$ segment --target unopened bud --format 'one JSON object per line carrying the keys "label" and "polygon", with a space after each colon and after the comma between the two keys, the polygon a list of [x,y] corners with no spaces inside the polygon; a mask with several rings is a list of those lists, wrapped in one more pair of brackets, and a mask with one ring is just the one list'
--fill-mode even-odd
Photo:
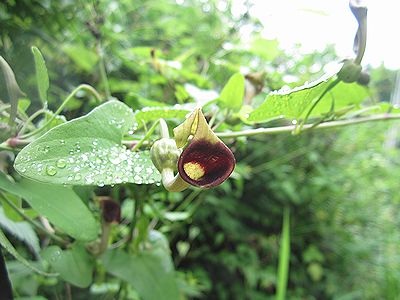
{"label": "unopened bud", "polygon": [[177,162],[179,158],[181,152],[177,147],[176,143],[174,139],[166,138],[162,138],[154,143],[150,150],[151,158],[154,165],[160,173],[164,169],[168,169],[175,170],[177,166]]}
{"label": "unopened bud", "polygon": [[346,83],[349,83],[356,82],[360,76],[360,75],[362,68],[360,65],[354,63],[353,61],[349,60],[345,60],[341,69],[337,75],[340,80]]}

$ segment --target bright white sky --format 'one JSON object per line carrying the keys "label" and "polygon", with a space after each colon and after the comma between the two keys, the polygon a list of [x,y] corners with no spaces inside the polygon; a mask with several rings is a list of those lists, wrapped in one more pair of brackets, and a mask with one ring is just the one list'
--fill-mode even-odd
{"label": "bright white sky", "polygon": [[[357,22],[350,10],[348,4],[348,0],[251,0],[254,5],[251,14],[262,22],[264,26],[263,36],[267,38],[278,38],[283,49],[291,48],[295,43],[300,43],[304,52],[323,49],[328,44],[336,45],[337,54],[342,58],[353,57],[352,49],[354,36],[357,28]],[[367,49],[363,60],[363,64],[369,63],[375,67],[380,65],[383,60],[385,67],[393,69],[400,69],[400,42],[396,31],[400,28],[400,0],[369,0],[368,5],[368,30]],[[233,14],[243,9],[241,0],[234,0]]]}

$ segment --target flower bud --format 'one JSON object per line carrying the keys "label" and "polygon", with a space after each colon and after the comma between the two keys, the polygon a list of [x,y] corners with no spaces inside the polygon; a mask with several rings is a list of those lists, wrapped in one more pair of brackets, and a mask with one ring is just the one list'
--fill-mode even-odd
{"label": "flower bud", "polygon": [[337,75],[339,79],[346,83],[351,83],[357,81],[360,76],[360,75],[362,68],[359,64],[355,64],[353,61],[349,60],[345,60],[341,69],[338,73]]}
{"label": "flower bud", "polygon": [[104,221],[108,223],[119,223],[121,218],[121,212],[120,205],[116,202],[110,199],[103,199],[105,200],[101,200],[100,204],[102,211],[102,216]]}
{"label": "flower bud", "polygon": [[154,143],[150,150],[151,159],[154,165],[160,173],[164,169],[168,169],[175,170],[176,168],[178,159],[180,154],[180,150],[177,147],[176,143],[174,139],[166,138],[162,138]]}
{"label": "flower bud", "polygon": [[359,78],[357,79],[357,83],[361,85],[366,86],[369,84],[370,80],[370,76],[367,72],[363,71],[362,73],[361,71]]}

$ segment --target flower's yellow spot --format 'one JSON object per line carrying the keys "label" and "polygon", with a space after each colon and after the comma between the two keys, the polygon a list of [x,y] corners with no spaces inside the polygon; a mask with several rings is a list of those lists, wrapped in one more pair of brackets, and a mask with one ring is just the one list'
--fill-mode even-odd
{"label": "flower's yellow spot", "polygon": [[186,174],[193,180],[198,180],[204,176],[205,175],[205,171],[202,165],[196,162],[187,162],[189,163],[185,163],[183,167]]}

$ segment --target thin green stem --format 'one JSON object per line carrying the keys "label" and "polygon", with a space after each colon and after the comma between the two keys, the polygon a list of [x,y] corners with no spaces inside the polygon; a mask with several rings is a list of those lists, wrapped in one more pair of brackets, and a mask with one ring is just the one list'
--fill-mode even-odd
{"label": "thin green stem", "polygon": [[111,227],[111,223],[107,222],[104,220],[102,220],[102,231],[101,238],[100,242],[98,255],[100,255],[105,252],[108,247],[110,238]]}
{"label": "thin green stem", "polygon": [[75,94],[81,90],[85,90],[89,92],[93,95],[94,95],[97,101],[101,103],[101,97],[93,87],[89,85],[85,84],[81,84],[70,93],[69,95],[60,106],[50,119],[41,127],[27,134],[20,136],[20,139],[25,139],[41,132],[46,129],[46,128],[56,117],[56,116],[60,114],[64,108],[68,103],[75,95]]}
{"label": "thin green stem", "polygon": [[160,134],[162,138],[169,138],[169,131],[168,126],[164,119],[159,119],[160,125]]}
{"label": "thin green stem", "polygon": [[157,120],[151,127],[147,132],[145,136],[132,148],[132,151],[136,151],[138,149],[142,146],[144,142],[148,140],[157,127],[158,123],[159,125],[160,120]]}
{"label": "thin green stem", "polygon": [[[376,115],[346,120],[341,120],[326,122],[322,123],[315,127],[315,129],[323,129],[341,127],[357,124],[369,122],[383,121],[396,120],[400,120],[400,114],[380,114]],[[275,134],[288,132],[292,132],[296,129],[296,125],[291,125],[287,126],[276,127],[266,128],[262,128],[252,129],[234,132],[217,132],[216,135],[221,138],[231,138],[269,134]],[[314,126],[314,124],[305,124],[303,127],[305,130]]]}
{"label": "thin green stem", "polygon": [[59,243],[65,245],[69,243],[56,235],[50,232],[37,222],[31,219],[27,216],[10,200],[8,198],[4,193],[0,192],[1,199],[5,201],[12,209],[26,221],[41,232],[55,241]]}
{"label": "thin green stem", "polygon": [[103,49],[102,48],[101,43],[98,39],[96,47],[97,53],[100,59],[99,62],[99,66],[101,79],[103,84],[107,100],[108,99],[112,98],[111,97],[110,87],[109,84],[105,65]]}
{"label": "thin green stem", "polygon": [[257,166],[253,168],[252,169],[252,174],[260,173],[272,168],[278,164],[282,164],[291,160],[308,152],[308,148],[299,148],[280,157]]}
{"label": "thin green stem", "polygon": [[201,189],[195,189],[197,190],[193,190],[179,205],[174,211],[184,211],[190,204],[202,191]]}
{"label": "thin green stem", "polygon": [[138,192],[134,192],[134,203],[133,212],[132,221],[130,225],[129,234],[127,240],[127,244],[133,239],[134,233],[137,223],[138,220],[139,206],[143,204],[141,204],[141,200],[137,193]]}
{"label": "thin green stem", "polygon": [[216,120],[217,116],[219,112],[219,110],[217,109],[212,116],[209,122],[209,125],[211,128]]}
{"label": "thin green stem", "polygon": [[37,117],[42,114],[44,114],[48,112],[47,109],[43,108],[34,113],[27,119],[22,127],[19,132],[19,135],[22,135],[26,130],[30,123]]}

